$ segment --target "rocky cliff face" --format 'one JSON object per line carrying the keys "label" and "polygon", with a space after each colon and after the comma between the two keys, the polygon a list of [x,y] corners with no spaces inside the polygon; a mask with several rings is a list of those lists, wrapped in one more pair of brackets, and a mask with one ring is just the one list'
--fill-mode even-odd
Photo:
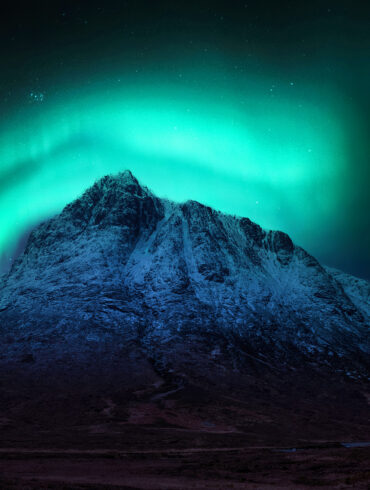
{"label": "rocky cliff face", "polygon": [[[368,284],[364,281],[361,289],[368,293],[355,294],[356,278],[343,280],[344,275],[324,268],[303,249],[294,245],[288,235],[279,231],[266,231],[248,219],[223,214],[194,201],[177,204],[157,198],[127,171],[117,176],[103,178],[59,215],[36,228],[30,237],[25,251],[4,281],[0,290],[1,306],[0,320],[2,332],[16,338],[25,334],[31,337],[29,347],[36,359],[40,346],[31,339],[57,338],[62,352],[90,338],[103,339],[112,332],[127,338],[150,342],[152,337],[164,344],[192,335],[208,336],[209,350],[215,349],[212,340],[216,335],[226,345],[242,343],[258,357],[271,357],[270,361],[295,362],[303,357],[316,357],[330,363],[333,359],[347,360],[361,370],[361,362],[369,351],[369,307]],[[7,352],[16,355],[8,345]]]}
{"label": "rocky cliff face", "polygon": [[4,393],[0,408],[8,414],[11,405],[17,413],[27,391],[29,399],[45,400],[45,393],[64,393],[76,386],[76,392],[102,393],[111,390],[125,393],[123,405],[141,396],[159,401],[168,395],[186,393],[186,386],[196,387],[197,399],[192,405],[200,403],[199,389],[241,397],[265,406],[286,390],[293,372],[297,388],[315,395],[323,386],[321,382],[307,389],[316,375],[326,380],[328,393],[341,379],[358,383],[367,383],[369,350],[369,283],[323,267],[317,260],[292,242],[287,234],[277,231],[266,231],[248,219],[223,214],[192,200],[179,204],[157,198],[127,171],[116,176],[104,177],[57,216],[37,227],[31,234],[26,248],[0,286],[0,370]]}

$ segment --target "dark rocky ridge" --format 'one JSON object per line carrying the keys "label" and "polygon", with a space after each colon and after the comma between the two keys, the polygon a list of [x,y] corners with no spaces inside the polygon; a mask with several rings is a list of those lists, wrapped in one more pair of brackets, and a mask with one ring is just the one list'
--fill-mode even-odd
{"label": "dark rocky ridge", "polygon": [[[276,404],[282,426],[289,418],[292,390],[299,390],[302,403],[314,404],[320,398],[321,407],[352,418],[351,405],[362,421],[358,426],[364,434],[364,415],[368,409],[364,395],[369,379],[369,308],[368,283],[322,267],[317,260],[292,242],[287,234],[277,231],[266,231],[248,219],[225,215],[195,201],[178,204],[157,198],[127,171],[116,176],[104,177],[54,218],[40,225],[32,232],[26,248],[0,286],[0,368],[4,396],[0,407],[7,418],[17,417],[26,392],[32,407],[39,406],[45,398],[62,420],[95,420],[85,405],[93,397],[97,406],[108,397],[114,400],[114,415],[128,424],[130,408],[139,403],[163,404],[163,399],[180,397],[187,410],[208,406],[232,396],[239,408],[242,403],[250,410]],[[35,417],[44,424],[50,422],[50,411],[38,408]],[[59,396],[65,396],[70,406],[79,406],[79,410],[59,409]],[[229,418],[218,413],[211,416],[220,423]],[[236,425],[243,426],[243,415]]]}

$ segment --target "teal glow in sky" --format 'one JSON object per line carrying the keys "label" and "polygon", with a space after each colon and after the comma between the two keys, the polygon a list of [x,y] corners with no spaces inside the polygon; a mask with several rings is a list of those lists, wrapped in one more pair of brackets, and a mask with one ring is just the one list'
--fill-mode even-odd
{"label": "teal glow in sky", "polygon": [[[0,142],[0,181],[4,182],[0,196],[0,213],[1,219],[0,250],[5,251],[31,225],[58,212],[69,202],[78,196],[97,179],[108,173],[115,173],[128,168],[157,194],[178,201],[195,199],[226,212],[249,217],[267,228],[284,229],[309,247],[311,242],[306,234],[318,220],[329,220],[334,216],[341,189],[340,183],[346,170],[346,129],[333,108],[324,105],[321,99],[304,100],[301,94],[308,91],[309,87],[296,87],[288,81],[269,87],[266,80],[252,80],[245,85],[243,98],[232,89],[218,91],[212,86],[207,94],[164,84],[154,87],[144,83],[136,88],[122,81],[115,91],[105,92],[100,88],[86,96],[82,92],[30,106],[9,125]],[[273,98],[274,92],[279,92],[279,99]]]}
{"label": "teal glow in sky", "polygon": [[159,196],[179,201],[195,199],[225,212],[248,217],[266,228],[283,230],[322,262],[370,278],[369,167],[369,94],[370,72],[368,60],[369,35],[364,2],[356,8],[344,0],[327,7],[321,2],[274,2],[231,2],[224,0],[209,2],[145,2],[130,0],[123,2],[75,2],[48,2],[39,7],[33,5],[7,18],[0,32],[0,51],[4,48],[0,97],[0,272],[13,254],[17,243],[34,225],[58,212],[102,176],[128,169]]}

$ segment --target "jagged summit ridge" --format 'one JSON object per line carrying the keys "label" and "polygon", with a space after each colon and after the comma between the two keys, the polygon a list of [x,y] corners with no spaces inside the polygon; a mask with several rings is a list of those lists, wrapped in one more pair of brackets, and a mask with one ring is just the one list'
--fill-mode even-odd
{"label": "jagged summit ridge", "polygon": [[[139,182],[128,170],[115,176],[103,177],[57,216],[37,227],[31,234],[25,252],[15,263],[0,289],[0,322],[2,335],[22,336],[25,328],[40,340],[28,348],[35,349],[35,357],[42,356],[44,342],[51,338],[58,338],[58,352],[67,353],[72,347],[81,353],[89,335],[101,341],[114,334],[119,335],[123,342],[138,340],[145,346],[157,344],[156,354],[167,352],[192,338],[214,349],[214,344],[221,346],[243,345],[244,352],[276,363],[287,362],[293,365],[313,357],[332,364],[342,359],[362,373],[369,351],[369,312],[366,298],[356,293],[355,287],[344,287],[342,278],[321,266],[315,258],[293,243],[289,236],[279,231],[266,231],[249,219],[226,215],[195,201],[178,204],[158,198]],[[20,356],[14,344],[5,356]]]}

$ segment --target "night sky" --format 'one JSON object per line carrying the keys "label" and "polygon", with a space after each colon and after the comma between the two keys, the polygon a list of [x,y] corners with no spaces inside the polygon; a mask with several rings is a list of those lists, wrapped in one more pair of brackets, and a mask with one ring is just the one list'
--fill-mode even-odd
{"label": "night sky", "polygon": [[323,263],[370,279],[370,4],[366,1],[197,1],[88,1],[12,2],[12,12],[2,6],[0,37],[1,66],[0,89],[0,269],[5,270],[25,234],[38,222],[58,212],[99,177],[128,169],[160,196],[178,200],[195,199],[229,213],[246,216],[267,228],[283,230]]}

